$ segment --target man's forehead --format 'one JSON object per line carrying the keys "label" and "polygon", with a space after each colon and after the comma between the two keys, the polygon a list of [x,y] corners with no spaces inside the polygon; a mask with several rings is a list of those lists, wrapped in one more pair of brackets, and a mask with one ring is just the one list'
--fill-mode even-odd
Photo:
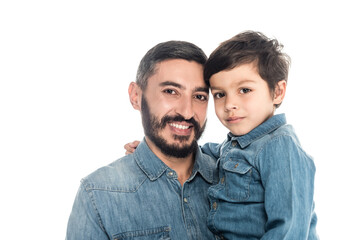
{"label": "man's forehead", "polygon": [[171,86],[183,89],[192,88],[207,88],[203,76],[203,66],[195,61],[190,61],[182,59],[170,59],[157,63],[154,73],[149,81],[157,82],[157,86]]}

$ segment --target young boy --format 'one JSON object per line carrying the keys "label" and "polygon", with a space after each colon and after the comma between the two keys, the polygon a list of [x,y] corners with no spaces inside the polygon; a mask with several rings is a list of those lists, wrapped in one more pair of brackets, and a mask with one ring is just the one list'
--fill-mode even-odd
{"label": "young boy", "polygon": [[205,81],[210,87],[214,99],[216,115],[225,127],[231,130],[223,144],[207,144],[201,149],[206,153],[218,159],[219,176],[220,182],[216,185],[210,187],[208,193],[211,204],[211,208],[208,218],[208,228],[221,239],[318,239],[315,228],[317,220],[314,210],[314,181],[315,167],[312,158],[304,152],[292,127],[286,123],[285,114],[274,115],[275,110],[281,103],[285,95],[290,60],[288,56],[281,52],[283,46],[276,40],[270,39],[258,32],[247,31],[239,34],[221,44],[210,56],[205,66],[204,73]]}
{"label": "young boy", "polygon": [[[219,171],[219,183],[209,188],[208,194],[211,205],[211,209],[207,220],[209,229],[220,239],[269,239],[274,240],[287,239],[291,240],[318,239],[316,232],[316,226],[317,218],[314,212],[314,182],[315,168],[312,158],[304,152],[292,127],[286,123],[285,114],[274,115],[275,109],[279,107],[285,95],[290,59],[287,55],[281,52],[282,46],[277,40],[267,38],[263,33],[249,31],[243,32],[224,42],[211,54],[205,66],[204,73],[205,82],[210,86],[214,100],[216,115],[225,127],[231,130],[223,144],[206,143],[201,150],[217,159],[217,164]],[[125,145],[126,153],[131,153],[136,143]]]}

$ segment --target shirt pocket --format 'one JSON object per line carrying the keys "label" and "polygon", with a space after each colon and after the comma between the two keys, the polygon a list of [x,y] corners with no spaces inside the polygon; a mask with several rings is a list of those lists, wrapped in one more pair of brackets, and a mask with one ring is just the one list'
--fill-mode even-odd
{"label": "shirt pocket", "polygon": [[247,200],[250,196],[250,187],[252,171],[252,166],[245,161],[240,159],[234,160],[230,158],[230,159],[223,164],[223,166],[225,177],[225,188],[227,197],[232,200],[239,201]]}
{"label": "shirt pocket", "polygon": [[170,227],[156,227],[158,228],[154,228],[142,230],[130,231],[118,234],[117,234],[112,238],[115,240],[170,240]]}

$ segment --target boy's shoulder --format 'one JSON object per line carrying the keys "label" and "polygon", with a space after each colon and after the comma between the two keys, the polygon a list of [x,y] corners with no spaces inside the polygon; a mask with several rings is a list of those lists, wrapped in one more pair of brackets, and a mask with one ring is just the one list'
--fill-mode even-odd
{"label": "boy's shoulder", "polygon": [[296,134],[294,128],[291,124],[285,124],[272,131],[274,132],[272,132],[268,134],[272,137],[285,136],[296,136]]}
{"label": "boy's shoulder", "polygon": [[286,139],[286,141],[294,142],[297,144],[299,144],[299,140],[292,125],[288,124],[285,124],[277,128],[273,131],[267,134],[262,136],[259,140],[260,144],[268,144],[272,142],[277,140]]}

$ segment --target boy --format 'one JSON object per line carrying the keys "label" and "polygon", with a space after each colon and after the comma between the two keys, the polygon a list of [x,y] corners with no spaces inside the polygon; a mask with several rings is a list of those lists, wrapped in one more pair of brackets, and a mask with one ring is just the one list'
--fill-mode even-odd
{"label": "boy", "polygon": [[[285,114],[274,115],[275,109],[279,107],[285,95],[290,59],[287,55],[281,52],[282,46],[277,40],[268,38],[260,32],[247,31],[239,34],[221,44],[210,56],[205,66],[204,73],[205,82],[210,86],[214,100],[216,115],[225,127],[231,130],[223,144],[206,143],[201,150],[217,159],[217,164],[219,171],[219,183],[209,188],[208,194],[211,206],[207,221],[209,229],[220,239],[288,239],[292,240],[309,239],[318,239],[316,232],[316,226],[317,218],[314,212],[314,183],[315,167],[312,158],[304,152],[292,127],[286,123]],[[127,153],[132,152],[133,143],[125,146]]]}
{"label": "boy", "polygon": [[218,159],[219,175],[219,184],[210,187],[208,193],[211,204],[211,208],[208,218],[208,228],[221,239],[318,239],[315,228],[317,220],[314,210],[313,196],[315,167],[312,159],[304,152],[292,127],[286,124],[285,114],[274,115],[275,109],[279,107],[285,95],[290,60],[288,56],[281,52],[283,46],[276,40],[270,39],[258,32],[247,31],[239,34],[221,44],[210,56],[205,66],[204,73],[205,82],[210,86],[214,100],[216,115],[222,123],[230,132],[223,144],[207,144],[201,149],[206,153]]}

